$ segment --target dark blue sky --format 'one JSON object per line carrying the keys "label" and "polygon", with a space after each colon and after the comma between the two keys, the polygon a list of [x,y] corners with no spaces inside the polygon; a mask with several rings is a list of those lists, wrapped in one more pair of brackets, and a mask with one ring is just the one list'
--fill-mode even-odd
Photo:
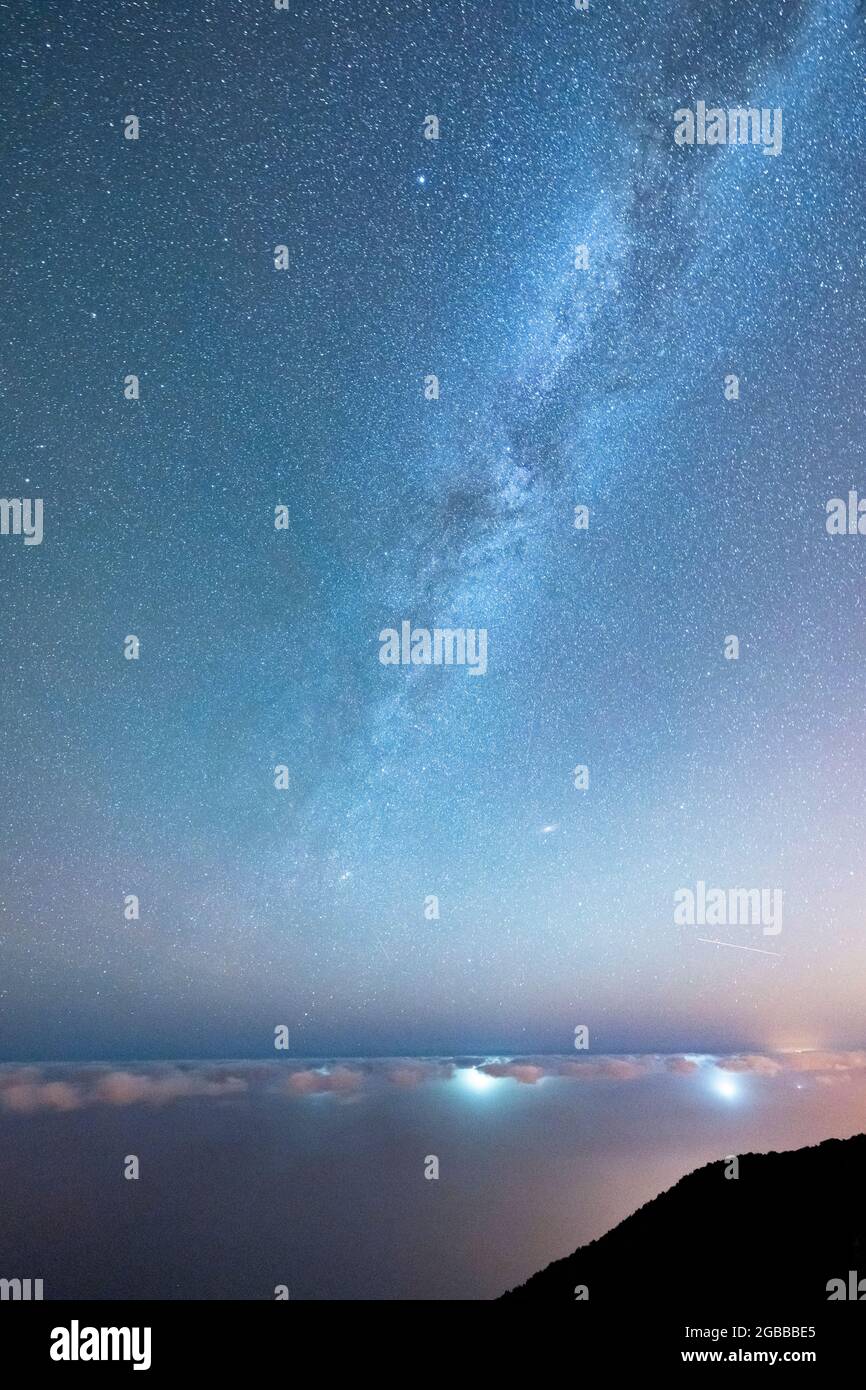
{"label": "dark blue sky", "polygon": [[[0,6],[0,269],[6,289],[0,384],[1,495],[44,498],[44,543],[0,535],[0,689],[5,727],[0,858],[0,1051],[4,1057],[236,1056],[267,1053],[282,1022],[297,1054],[565,1050],[580,1023],[601,1050],[854,1045],[862,1038],[864,573],[866,538],[827,536],[825,502],[866,484],[864,465],[864,13],[854,0],[572,7],[563,2],[298,4],[220,3]],[[698,882],[784,889],[785,930],[771,941],[728,927],[729,950],[673,925],[673,893]],[[379,663],[379,633],[402,623],[487,629],[488,673]],[[676,146],[673,112],[700,102],[783,110],[783,148]],[[140,921],[124,921],[125,895],[139,895]],[[141,400],[123,399],[126,374],[140,377]],[[573,529],[575,505],[590,506],[589,531]],[[440,116],[440,140],[422,138],[426,115]],[[739,635],[740,661],[723,659],[726,635]],[[423,399],[429,372],[440,377],[440,400]],[[122,137],[128,113],[141,120],[140,140]],[[140,638],[140,660],[123,659],[127,634]],[[589,270],[574,270],[575,245],[589,246]],[[589,790],[574,789],[575,765],[590,767]],[[740,377],[740,400],[723,397],[728,374]],[[273,269],[278,244],[289,246],[289,270]],[[274,789],[275,765],[289,768],[289,790]]]}

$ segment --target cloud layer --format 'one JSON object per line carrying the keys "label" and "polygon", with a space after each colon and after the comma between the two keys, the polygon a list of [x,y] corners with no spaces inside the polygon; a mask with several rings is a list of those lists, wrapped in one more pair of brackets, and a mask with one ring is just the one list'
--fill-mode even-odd
{"label": "cloud layer", "polygon": [[442,1059],[423,1058],[319,1060],[221,1063],[136,1064],[121,1069],[97,1065],[30,1066],[0,1065],[0,1111],[24,1116],[42,1112],[68,1113],[91,1107],[162,1106],[176,1102],[201,1099],[228,1102],[237,1096],[254,1092],[280,1100],[327,1096],[351,1102],[376,1087],[414,1088],[434,1082],[458,1082],[468,1071],[526,1087],[549,1081],[626,1083],[660,1075],[692,1077],[707,1067],[773,1079],[787,1074],[808,1075],[822,1084],[834,1084],[866,1069],[866,1051],[811,1051],[770,1054],[746,1053],[723,1057],[676,1055],[601,1056],[582,1059],[555,1056]]}

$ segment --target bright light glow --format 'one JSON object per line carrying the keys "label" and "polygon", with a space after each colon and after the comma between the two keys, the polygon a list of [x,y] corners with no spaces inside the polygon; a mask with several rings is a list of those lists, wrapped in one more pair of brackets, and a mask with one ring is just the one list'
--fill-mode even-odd
{"label": "bright light glow", "polygon": [[476,1067],[460,1069],[458,1075],[460,1080],[472,1091],[477,1093],[489,1091],[495,1084],[495,1079],[484,1072],[480,1072]]}
{"label": "bright light glow", "polygon": [[737,1080],[732,1076],[723,1074],[719,1074],[713,1077],[712,1084],[713,1088],[717,1094],[727,1100],[734,1100],[739,1098],[740,1092],[740,1088]]}

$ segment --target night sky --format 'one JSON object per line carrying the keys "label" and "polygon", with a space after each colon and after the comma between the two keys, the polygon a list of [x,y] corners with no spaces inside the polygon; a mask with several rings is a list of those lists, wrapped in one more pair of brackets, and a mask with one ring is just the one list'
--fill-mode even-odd
{"label": "night sky", "polygon": [[[591,3],[583,14],[565,0],[400,0],[178,3],[0,3],[1,495],[44,499],[43,543],[0,535],[0,688],[4,730],[0,798],[0,1055],[11,1060],[273,1056],[274,1027],[288,1025],[293,1056],[568,1053],[578,1024],[602,1053],[853,1047],[863,1044],[866,617],[866,536],[827,534],[826,501],[865,489],[864,424],[866,13],[856,0]],[[674,893],[696,883],[784,890],[784,928],[675,926]],[[676,145],[673,112],[698,103],[783,109],[783,147]],[[381,631],[402,624],[487,630],[488,671],[380,663]],[[127,375],[139,376],[140,400],[124,398]],[[129,894],[140,897],[140,920],[124,919]],[[440,118],[440,139],[423,138],[428,115]]]}

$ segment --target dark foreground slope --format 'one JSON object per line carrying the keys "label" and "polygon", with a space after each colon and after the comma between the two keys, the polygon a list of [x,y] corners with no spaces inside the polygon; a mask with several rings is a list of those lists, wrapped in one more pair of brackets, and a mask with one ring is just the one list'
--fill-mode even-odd
{"label": "dark foreground slope", "polygon": [[844,1140],[829,1140],[817,1146],[782,1153],[748,1154],[739,1158],[739,1178],[725,1178],[726,1162],[717,1161],[691,1173],[603,1236],[544,1269],[502,1298],[574,1303],[576,1287],[587,1286],[590,1305],[622,1309],[639,1302],[643,1307],[697,1304],[722,1309],[776,1306],[801,1308],[828,1301],[828,1281],[842,1278],[848,1286],[850,1270],[864,1281],[860,1294],[866,1300],[866,1133]]}

